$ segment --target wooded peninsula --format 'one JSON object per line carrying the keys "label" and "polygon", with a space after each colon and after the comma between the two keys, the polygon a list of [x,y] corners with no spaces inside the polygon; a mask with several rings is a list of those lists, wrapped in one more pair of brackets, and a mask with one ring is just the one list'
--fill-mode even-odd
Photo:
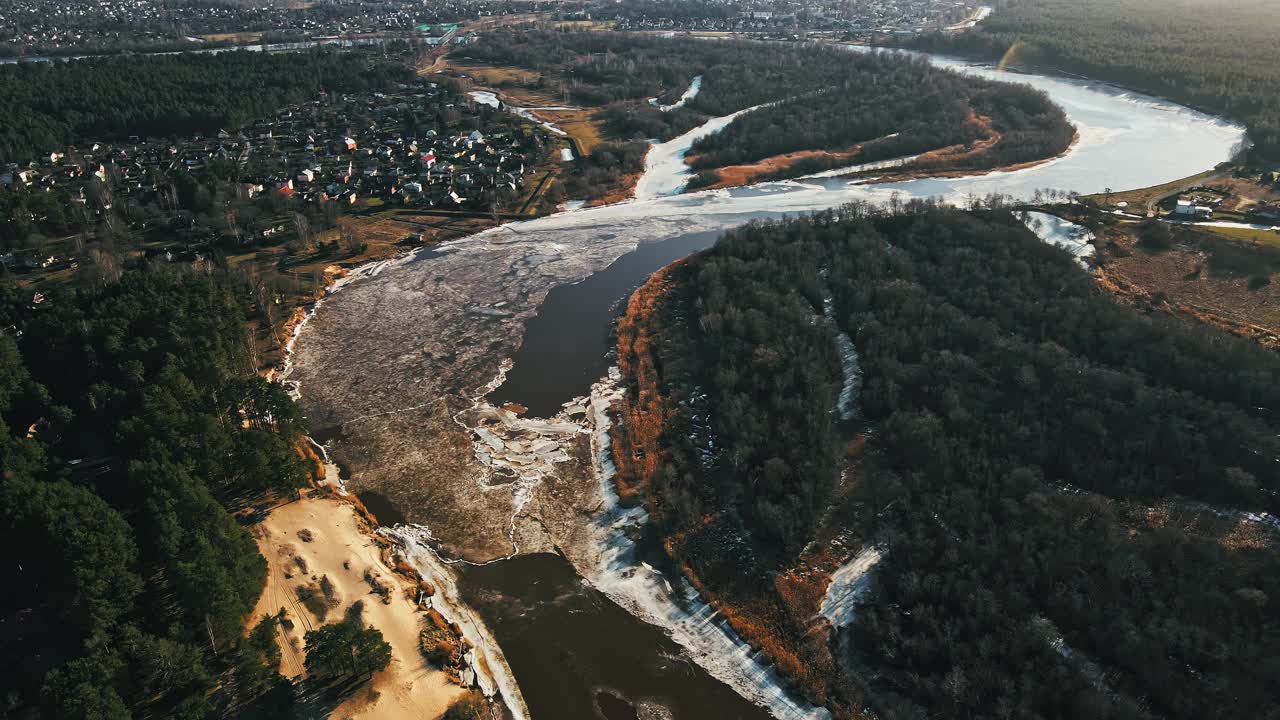
{"label": "wooded peninsula", "polygon": [[[712,249],[669,268],[638,293],[619,329],[619,358],[630,386],[625,430],[615,442],[622,486],[646,507],[667,550],[743,636],[765,652],[812,700],[852,712],[868,706],[880,717],[969,716],[1060,718],[1261,717],[1274,705],[1280,561],[1242,511],[1278,511],[1276,389],[1280,360],[1250,341],[1115,302],[1064,252],[1041,241],[1003,209],[968,213],[916,203],[900,213],[855,207],[783,223],[754,224],[729,233]],[[831,571],[856,553],[872,551],[881,558],[848,626],[814,634],[811,627]],[[842,407],[841,335],[851,338],[858,367],[856,412]]]}

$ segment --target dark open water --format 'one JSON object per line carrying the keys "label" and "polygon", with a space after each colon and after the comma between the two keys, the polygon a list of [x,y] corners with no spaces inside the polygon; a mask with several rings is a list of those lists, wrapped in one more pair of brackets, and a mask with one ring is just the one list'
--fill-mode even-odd
{"label": "dark open water", "polygon": [[535,553],[488,565],[461,569],[459,586],[467,603],[482,615],[506,656],[534,720],[635,720],[637,704],[661,705],[677,720],[768,720],[771,716],[701,669],[662,630],[640,621],[582,580],[566,560],[557,555]]}
{"label": "dark open water", "polygon": [[578,283],[554,288],[527,326],[523,342],[513,359],[514,364],[503,383],[488,396],[495,405],[512,402],[525,406],[532,417],[551,417],[559,411],[563,403],[588,393],[592,384],[602,378],[610,365],[612,324],[632,292],[645,282],[651,274],[674,261],[713,245],[720,232],[704,232],[679,236],[659,243],[647,244],[620,258],[607,268]]}

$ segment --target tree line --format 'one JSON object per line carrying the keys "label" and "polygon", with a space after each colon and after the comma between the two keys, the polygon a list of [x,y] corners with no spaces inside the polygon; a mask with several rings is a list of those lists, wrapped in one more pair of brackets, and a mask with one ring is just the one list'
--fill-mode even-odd
{"label": "tree line", "polygon": [[[944,148],[955,148],[955,152],[916,159],[908,167],[924,169],[986,169],[1048,158],[1067,150],[1076,133],[1061,109],[1043,93],[1024,85],[990,82],[935,70],[926,60],[919,59],[846,77],[843,86],[817,96],[794,99],[745,114],[721,132],[701,138],[692,146],[692,168],[705,169],[758,161],[775,155],[809,149],[847,150],[860,145],[853,162],[862,163],[919,155]],[[849,165],[851,161],[839,154],[809,157],[772,173],[770,178],[781,179]],[[965,149],[985,140],[989,145],[970,153]]]}
{"label": "tree line", "polygon": [[1280,23],[1280,7],[1266,0],[1245,0],[1208,7],[1190,0],[1012,0],[969,32],[929,35],[916,44],[930,50],[1006,60],[1014,66],[1044,66],[1118,83],[1238,120],[1248,126],[1250,138],[1264,159],[1280,159],[1280,75],[1274,70],[1280,62],[1280,45],[1275,42]]}
{"label": "tree line", "polygon": [[[1118,304],[1064,253],[1040,241],[1004,210],[963,213],[914,202],[906,214],[855,207],[788,222],[751,225],[727,234],[714,248],[673,269],[672,288],[659,308],[661,388],[673,410],[648,503],[668,544],[713,592],[753,602],[782,602],[776,572],[791,565],[823,524],[833,523],[885,552],[852,626],[837,633],[831,647],[844,669],[805,688],[840,708],[872,707],[880,717],[1223,718],[1266,716],[1277,699],[1280,567],[1272,536],[1215,513],[1280,510],[1276,406],[1280,361],[1259,346],[1216,330]],[[855,432],[832,415],[842,379],[833,334],[849,333],[860,355],[862,418],[871,431],[854,467],[843,457]],[[842,472],[851,473],[852,496],[836,503],[833,490]],[[795,627],[795,644],[810,642],[808,627]]]}
{"label": "tree line", "polygon": [[169,56],[125,56],[60,62],[30,62],[0,65],[0,106],[7,108],[6,121],[0,129],[0,162],[24,162],[85,139],[120,139],[128,137],[179,137],[235,130],[284,106],[316,99],[322,92],[356,92],[383,88],[412,79],[412,70],[402,64],[371,61],[356,54],[320,49],[311,51],[282,53],[231,51],[215,54],[188,53]]}
{"label": "tree line", "polygon": [[35,312],[11,284],[0,289],[0,386],[0,535],[7,549],[3,612],[13,630],[4,637],[5,685],[11,710],[36,708],[47,718],[128,718],[135,714],[196,719],[251,698],[279,681],[271,624],[243,639],[243,625],[265,582],[266,564],[249,533],[228,510],[265,491],[287,491],[306,485],[310,464],[294,449],[306,424],[283,387],[255,376],[245,324],[244,292],[219,274],[160,270],[126,272],[119,282],[97,291],[53,290]]}

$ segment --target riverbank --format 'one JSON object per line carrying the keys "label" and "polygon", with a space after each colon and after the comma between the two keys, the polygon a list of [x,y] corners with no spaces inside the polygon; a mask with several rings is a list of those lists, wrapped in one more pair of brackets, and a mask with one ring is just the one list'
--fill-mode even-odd
{"label": "riverbank", "polygon": [[614,485],[621,504],[634,506],[642,502],[655,471],[661,454],[659,439],[665,423],[667,408],[659,389],[659,375],[654,349],[660,342],[659,333],[654,321],[654,315],[661,301],[671,289],[670,274],[684,261],[678,261],[656,272],[629,297],[624,314],[618,319],[616,333],[617,362],[626,390],[615,409],[621,420],[610,435],[616,470]]}
{"label": "riverbank", "polygon": [[[666,506],[674,499],[660,495],[656,481],[659,467],[699,476],[699,468],[682,468],[663,445],[663,436],[694,425],[705,409],[695,403],[699,391],[675,386],[665,369],[678,360],[664,356],[662,348],[681,342],[684,314],[678,300],[686,258],[659,271],[630,297],[625,314],[618,320],[617,351],[623,389],[611,408],[621,419],[610,431],[615,482],[620,499],[629,505],[643,507],[649,516],[643,532],[650,534],[702,600],[809,701],[826,706],[839,717],[854,715],[859,707],[857,688],[840,678],[831,649],[832,632],[836,626],[824,611],[827,591],[840,567],[852,557],[855,541],[827,512],[815,530],[814,541],[791,564],[778,570],[771,580],[706,575],[709,568],[726,569],[723,562],[707,561],[704,552],[743,545],[716,509],[708,509],[697,526],[681,526],[672,519],[680,515]],[[860,433],[848,446],[848,467],[842,475],[831,508],[841,507],[856,484],[863,442]],[[734,567],[752,576],[752,568]]]}
{"label": "riverbank", "polygon": [[[334,718],[403,720],[438,717],[467,694],[456,669],[450,672],[429,663],[420,648],[420,633],[432,627],[431,613],[421,603],[423,596],[430,607],[429,592],[395,570],[389,558],[390,543],[375,535],[372,524],[357,505],[316,490],[272,509],[265,520],[251,529],[268,566],[268,582],[251,617],[250,623],[282,613],[276,636],[281,652],[280,674],[296,680],[305,678],[305,633],[358,612],[362,623],[375,627],[392,648],[391,664],[338,703],[328,715]],[[446,632],[456,645],[462,642],[454,633]]]}
{"label": "riverbank", "polygon": [[[987,168],[927,169],[915,169],[893,170],[887,173],[869,170],[857,174],[842,176],[848,179],[866,178],[868,183],[877,184],[900,183],[914,180],[978,178],[999,173],[1008,173],[1032,169],[1061,160],[1073,152],[1080,143],[1081,134],[1077,131],[1068,145],[1056,155],[1026,162]],[[919,158],[924,159],[930,155],[927,153]],[[952,149],[944,148],[940,153]]]}

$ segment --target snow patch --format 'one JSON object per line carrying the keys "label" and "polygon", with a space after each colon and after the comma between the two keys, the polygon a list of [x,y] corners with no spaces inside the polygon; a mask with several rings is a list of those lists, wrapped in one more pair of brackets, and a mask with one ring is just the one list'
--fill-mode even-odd
{"label": "snow patch", "polygon": [[1088,259],[1094,255],[1095,250],[1092,244],[1093,234],[1086,228],[1051,214],[1037,211],[1026,211],[1019,214],[1022,222],[1043,241],[1066,250],[1073,255],[1079,265],[1088,269]]}
{"label": "snow patch", "polygon": [[680,97],[675,103],[667,105],[659,105],[656,98],[652,98],[648,101],[662,112],[668,112],[682,107],[699,94],[702,85],[703,77],[702,75],[694,77],[689,87]]}
{"label": "snow patch", "polygon": [[692,146],[697,140],[720,132],[740,116],[776,103],[766,103],[741,110],[728,115],[711,119],[699,126],[667,142],[654,144],[646,156],[644,173],[638,180],[634,195],[637,200],[646,200],[679,194],[687,184],[692,172],[685,162],[685,158]]}
{"label": "snow patch", "polygon": [[1280,517],[1270,513],[1240,510],[1232,508],[1223,508],[1196,501],[1188,501],[1173,502],[1175,507],[1194,512],[1207,512],[1219,517],[1267,528],[1275,532],[1280,532]]}
{"label": "snow patch", "polygon": [[834,316],[834,300],[829,294],[823,301],[824,317],[837,332],[835,338],[836,348],[841,364],[843,380],[841,390],[837,399],[836,411],[843,422],[854,417],[857,411],[857,399],[862,383],[862,378],[859,356],[852,340],[848,334],[840,330]]}
{"label": "snow patch", "polygon": [[868,547],[834,572],[820,608],[820,614],[828,620],[835,629],[846,627],[854,621],[858,601],[862,595],[869,588],[871,580],[871,572],[884,556],[876,547]]}
{"label": "snow patch", "polygon": [[1096,689],[1110,693],[1115,692],[1108,684],[1105,671],[1084,653],[1071,647],[1066,641],[1060,630],[1052,620],[1043,616],[1036,616],[1031,621],[1032,630],[1044,640],[1049,647],[1083,675]]}
{"label": "snow patch", "polygon": [[[797,180],[805,180],[834,178],[861,172],[894,168],[908,164],[919,158],[919,154],[852,165],[814,173],[797,178]],[[850,181],[855,183],[865,181],[865,179]],[[896,133],[886,137],[892,137],[898,135]]]}
{"label": "snow patch", "polygon": [[425,601],[450,622],[457,624],[471,648],[466,655],[467,667],[471,675],[468,680],[487,697],[492,698],[499,694],[515,720],[530,720],[530,715],[513,673],[497,642],[481,618],[461,598],[454,574],[430,547],[431,534],[424,526],[401,525],[393,528],[382,528],[377,532],[397,543],[403,557],[437,592]]}
{"label": "snow patch", "polygon": [[[531,109],[505,104],[506,109],[517,116],[535,123],[555,134],[561,136],[567,136],[566,132],[549,122],[542,120],[532,113]],[[467,94],[477,103],[499,109],[504,106],[503,102],[495,93],[488,91],[471,91]],[[547,110],[576,109],[565,106],[555,106],[557,107],[536,108]]]}
{"label": "snow patch", "polygon": [[489,106],[495,109],[499,109],[501,104],[498,96],[494,93],[486,91],[472,91],[467,94],[477,103]]}

